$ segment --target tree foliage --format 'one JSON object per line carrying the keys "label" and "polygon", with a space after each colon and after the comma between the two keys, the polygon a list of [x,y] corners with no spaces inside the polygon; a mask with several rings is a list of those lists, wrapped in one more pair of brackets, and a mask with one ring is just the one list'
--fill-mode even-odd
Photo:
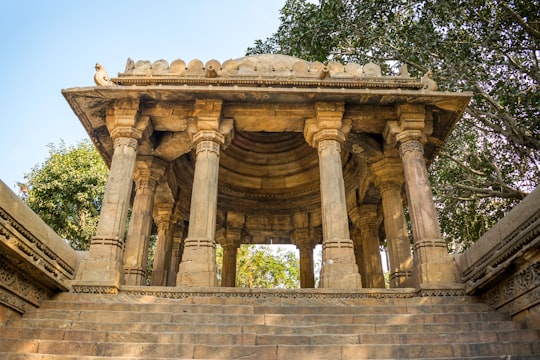
{"label": "tree foliage", "polygon": [[247,53],[278,53],[296,56],[312,61],[351,61],[379,63],[389,74],[395,72],[400,63],[408,64],[411,75],[419,77],[430,69],[441,90],[473,92],[473,98],[464,116],[431,168],[434,192],[441,217],[442,230],[456,250],[460,250],[476,239],[499,218],[538,185],[540,177],[540,96],[538,90],[540,78],[540,0],[513,0],[507,1],[487,0],[380,0],[366,1],[344,0],[324,0],[317,4],[304,0],[287,0],[281,11],[281,23],[275,34],[265,40],[257,40]]}
{"label": "tree foliage", "polygon": [[68,241],[73,248],[80,250],[88,249],[91,237],[94,235],[97,225],[108,174],[108,169],[93,145],[88,141],[82,141],[76,146],[67,146],[61,141],[59,145],[49,144],[49,157],[41,164],[37,165],[25,176],[28,186],[28,191],[25,201],[33,211],[37,213],[57,234]]}
{"label": "tree foliage", "polygon": [[[249,245],[243,245],[238,248],[237,257],[236,280],[236,286],[244,288],[299,288],[299,261],[295,252],[280,247]],[[217,268],[221,270],[223,253],[222,248],[218,246],[217,253]]]}

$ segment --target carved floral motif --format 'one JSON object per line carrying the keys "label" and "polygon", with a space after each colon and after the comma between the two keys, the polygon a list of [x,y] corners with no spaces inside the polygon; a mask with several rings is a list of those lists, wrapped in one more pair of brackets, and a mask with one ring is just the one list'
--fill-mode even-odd
{"label": "carved floral motif", "polygon": [[319,141],[318,145],[318,149],[319,153],[328,150],[339,152],[341,152],[341,147],[340,143],[336,140],[330,139],[327,139]]}
{"label": "carved floral motif", "polygon": [[121,136],[123,137],[118,137],[114,139],[114,147],[115,149],[119,147],[129,147],[136,151],[138,146],[138,140],[133,138],[127,137],[125,137]]}
{"label": "carved floral motif", "polygon": [[402,157],[408,152],[413,152],[417,153],[417,157],[419,156],[423,158],[424,148],[421,142],[417,140],[410,140],[400,144],[399,148],[400,152],[400,154]]}
{"label": "carved floral motif", "polygon": [[201,152],[211,152],[217,154],[215,155],[219,155],[219,144],[216,144],[218,143],[211,141],[205,140],[198,143],[196,149],[196,153],[198,154]]}
{"label": "carved floral motif", "polygon": [[512,315],[520,311],[523,311],[537,303],[540,292],[540,263],[533,263],[532,265],[516,274],[510,278],[502,282],[482,295],[483,300],[497,309],[504,307],[506,311]]}

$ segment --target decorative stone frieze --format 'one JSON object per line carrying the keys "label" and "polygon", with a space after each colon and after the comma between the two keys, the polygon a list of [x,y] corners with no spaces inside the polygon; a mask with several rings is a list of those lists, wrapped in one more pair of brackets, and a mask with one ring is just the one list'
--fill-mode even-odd
{"label": "decorative stone frieze", "polygon": [[77,269],[79,261],[79,256],[72,248],[51,229],[12,192],[5,184],[0,181],[0,306],[5,306],[19,313],[23,313],[28,309],[39,306],[42,301],[51,297],[55,292],[68,290]]}
{"label": "decorative stone frieze", "polygon": [[396,76],[383,76],[379,65],[372,63],[363,65],[352,62],[345,65],[337,62],[331,62],[326,65],[319,62],[310,62],[289,56],[272,54],[263,54],[228,60],[222,63],[213,59],[204,63],[198,59],[193,59],[187,63],[179,58],[170,63],[162,59],[152,62],[145,60],[135,61],[128,59],[123,73],[119,74],[118,78],[112,79],[112,83],[122,85],[142,84],[150,79],[156,84],[176,84],[201,82],[205,80],[209,83],[225,83],[234,79],[255,80],[275,83],[280,79],[295,81],[298,85],[311,86],[326,82],[338,83],[343,87],[360,86],[375,88],[389,88],[422,89],[433,90],[435,82],[430,78],[428,83],[427,78],[421,81],[411,78],[408,72],[403,72]]}

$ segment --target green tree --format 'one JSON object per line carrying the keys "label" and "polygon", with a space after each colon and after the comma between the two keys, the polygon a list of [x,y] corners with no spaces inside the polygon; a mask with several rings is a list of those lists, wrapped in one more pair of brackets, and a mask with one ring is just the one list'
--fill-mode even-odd
{"label": "green tree", "polygon": [[538,90],[540,78],[539,60],[540,54],[540,1],[520,0],[501,1],[493,0],[396,0],[357,1],[353,0],[322,0],[318,5],[305,0],[287,0],[281,11],[281,23],[275,34],[265,40],[258,40],[246,53],[251,54],[270,52],[296,56],[313,61],[351,61],[379,63],[388,74],[396,73],[399,64],[406,63],[413,76],[420,76],[431,69],[441,90],[473,92],[473,99],[464,116],[431,168],[434,192],[441,218],[441,228],[454,250],[459,251],[475,240],[500,217],[538,185],[540,177],[540,96]]}
{"label": "green tree", "polygon": [[108,169],[93,145],[88,141],[82,141],[75,146],[68,146],[62,141],[59,145],[49,144],[49,156],[43,163],[36,166],[25,176],[28,186],[28,190],[25,201],[33,211],[37,213],[57,234],[68,241],[73,248],[80,250],[88,249],[91,237],[94,235],[97,225],[108,174]]}
{"label": "green tree", "polygon": [[[299,288],[299,261],[295,252],[280,247],[247,245],[243,245],[239,247],[237,255],[236,286],[244,288]],[[221,279],[221,272],[223,252],[221,247],[219,246],[216,253],[216,259],[218,270],[218,279]]]}

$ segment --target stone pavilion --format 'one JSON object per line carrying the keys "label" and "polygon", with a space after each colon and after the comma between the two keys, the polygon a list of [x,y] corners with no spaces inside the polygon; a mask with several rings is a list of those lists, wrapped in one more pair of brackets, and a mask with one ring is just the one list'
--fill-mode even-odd
{"label": "stone pavilion", "polygon": [[[216,244],[223,246],[222,286],[235,286],[236,249],[242,244],[295,244],[300,252],[301,288],[314,287],[313,247],[322,243],[322,267],[319,287],[333,289],[384,288],[379,246],[383,238],[387,242],[391,287],[424,289],[461,287],[457,269],[440,231],[427,168],[464,112],[472,94],[439,91],[429,73],[420,79],[412,78],[404,65],[397,76],[384,76],[379,65],[331,62],[326,65],[281,55],[255,55],[227,61],[207,61],[128,61],[124,72],[110,79],[101,65],[96,65],[95,87],[69,88],[62,92],[111,170],[97,230],[87,255],[81,262],[72,288],[78,292],[116,292],[123,285],[145,285],[149,236],[154,222],[158,236],[151,285],[184,287],[217,286],[215,255]],[[404,205],[410,214],[413,242],[411,247],[405,219]],[[133,207],[125,235],[128,208]]]}

